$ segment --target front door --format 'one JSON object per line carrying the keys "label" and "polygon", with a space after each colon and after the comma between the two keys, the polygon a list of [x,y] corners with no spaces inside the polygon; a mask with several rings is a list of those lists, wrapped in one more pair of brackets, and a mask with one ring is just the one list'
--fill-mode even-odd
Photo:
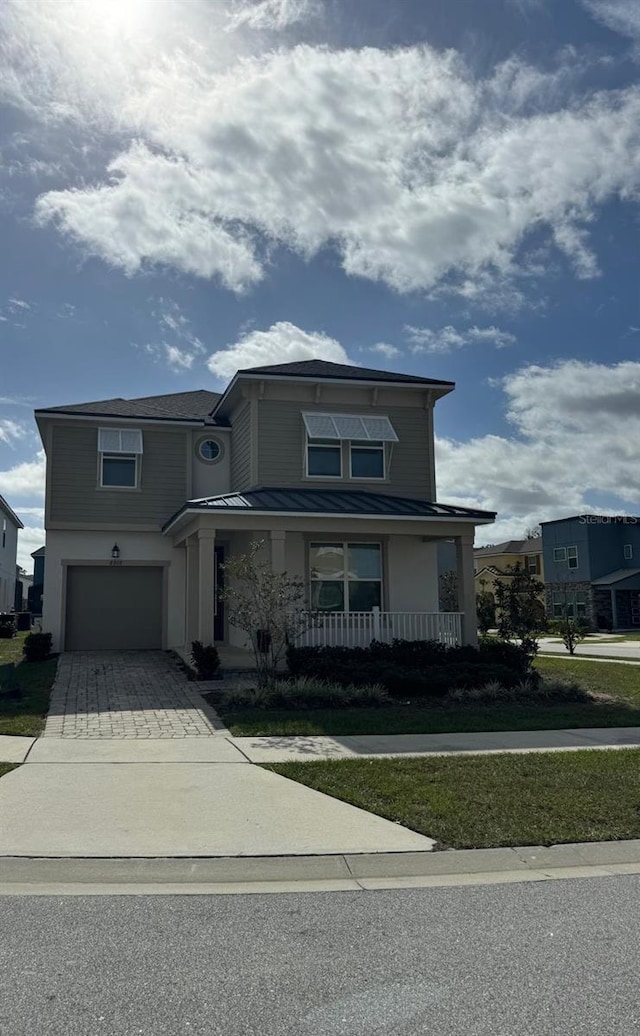
{"label": "front door", "polygon": [[214,641],[218,642],[223,641],[225,637],[224,620],[224,603],[220,598],[220,594],[224,586],[224,571],[223,567],[224,559],[224,547],[215,547],[215,573],[214,596]]}

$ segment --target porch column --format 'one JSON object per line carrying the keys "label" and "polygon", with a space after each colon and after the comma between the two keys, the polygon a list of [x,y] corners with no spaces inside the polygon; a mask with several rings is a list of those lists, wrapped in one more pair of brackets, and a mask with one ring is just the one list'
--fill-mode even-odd
{"label": "porch column", "polygon": [[610,591],[611,597],[612,625],[612,629],[617,629],[618,627],[617,604],[616,595],[616,589],[612,587]]}
{"label": "porch column", "polygon": [[286,531],[280,530],[271,530],[270,536],[271,538],[271,565],[273,572],[282,573],[286,570],[285,557]]}
{"label": "porch column", "polygon": [[186,618],[186,640],[188,647],[198,636],[199,568],[199,546],[197,537],[192,536],[187,539],[186,548],[187,583]]}
{"label": "porch column", "polygon": [[475,579],[474,572],[473,535],[455,536],[458,603],[458,609],[462,614],[462,643],[477,646],[478,641],[475,596]]}
{"label": "porch column", "polygon": [[213,643],[214,635],[213,631],[214,615],[214,593],[215,581],[214,577],[215,557],[215,530],[198,530],[199,563],[198,568],[198,639],[205,645]]}

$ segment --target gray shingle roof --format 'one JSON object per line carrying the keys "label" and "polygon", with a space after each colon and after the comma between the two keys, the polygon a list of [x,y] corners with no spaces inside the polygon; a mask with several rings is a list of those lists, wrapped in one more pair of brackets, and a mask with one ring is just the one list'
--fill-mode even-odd
{"label": "gray shingle roof", "polygon": [[188,501],[166,524],[165,529],[185,510],[240,512],[255,511],[260,512],[356,515],[395,516],[410,518],[463,518],[483,520],[493,520],[495,513],[420,500],[355,490],[287,489],[265,487],[250,490]]}
{"label": "gray shingle roof", "polygon": [[119,398],[39,409],[37,413],[81,414],[99,417],[145,418],[147,419],[201,421],[213,424],[210,414],[221,397],[219,393],[202,390],[129,399]]}
{"label": "gray shingle roof", "polygon": [[592,580],[592,585],[600,585],[604,586],[615,583],[630,578],[635,578],[640,576],[640,568],[622,568],[614,571],[605,575]]}
{"label": "gray shingle roof", "polygon": [[536,538],[506,541],[498,544],[481,547],[474,549],[474,556],[478,558],[500,554],[515,554],[520,553],[525,554],[542,553],[542,537],[534,537]]}
{"label": "gray shingle roof", "polygon": [[430,385],[453,386],[453,382],[432,379],[416,376],[350,365],[339,364],[324,360],[312,359],[312,360],[264,366],[240,370],[238,374],[258,374],[318,378],[352,379]]}

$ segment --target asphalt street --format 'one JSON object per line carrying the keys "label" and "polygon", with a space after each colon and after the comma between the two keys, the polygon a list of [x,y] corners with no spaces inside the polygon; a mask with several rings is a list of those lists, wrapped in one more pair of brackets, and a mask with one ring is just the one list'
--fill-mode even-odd
{"label": "asphalt street", "polygon": [[0,899],[0,1033],[4,1036],[155,1036],[181,1034],[192,1036],[367,1036],[371,1034],[497,1036],[619,1036],[640,1032],[640,877],[624,876],[509,885],[402,891],[222,896],[5,897]]}

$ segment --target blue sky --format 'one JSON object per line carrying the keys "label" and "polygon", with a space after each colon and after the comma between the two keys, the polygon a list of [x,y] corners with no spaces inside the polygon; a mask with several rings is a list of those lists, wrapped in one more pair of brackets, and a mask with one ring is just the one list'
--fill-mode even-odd
{"label": "blue sky", "polygon": [[198,0],[6,0],[0,17],[0,231],[0,491],[25,521],[20,560],[42,544],[43,459],[31,411],[37,406],[223,386],[237,367],[316,356],[457,381],[457,390],[437,407],[438,499],[498,510],[498,522],[479,543],[517,536],[538,521],[584,511],[637,513],[640,499],[640,334],[638,245],[640,206],[640,5],[634,0],[258,0],[229,3]]}

